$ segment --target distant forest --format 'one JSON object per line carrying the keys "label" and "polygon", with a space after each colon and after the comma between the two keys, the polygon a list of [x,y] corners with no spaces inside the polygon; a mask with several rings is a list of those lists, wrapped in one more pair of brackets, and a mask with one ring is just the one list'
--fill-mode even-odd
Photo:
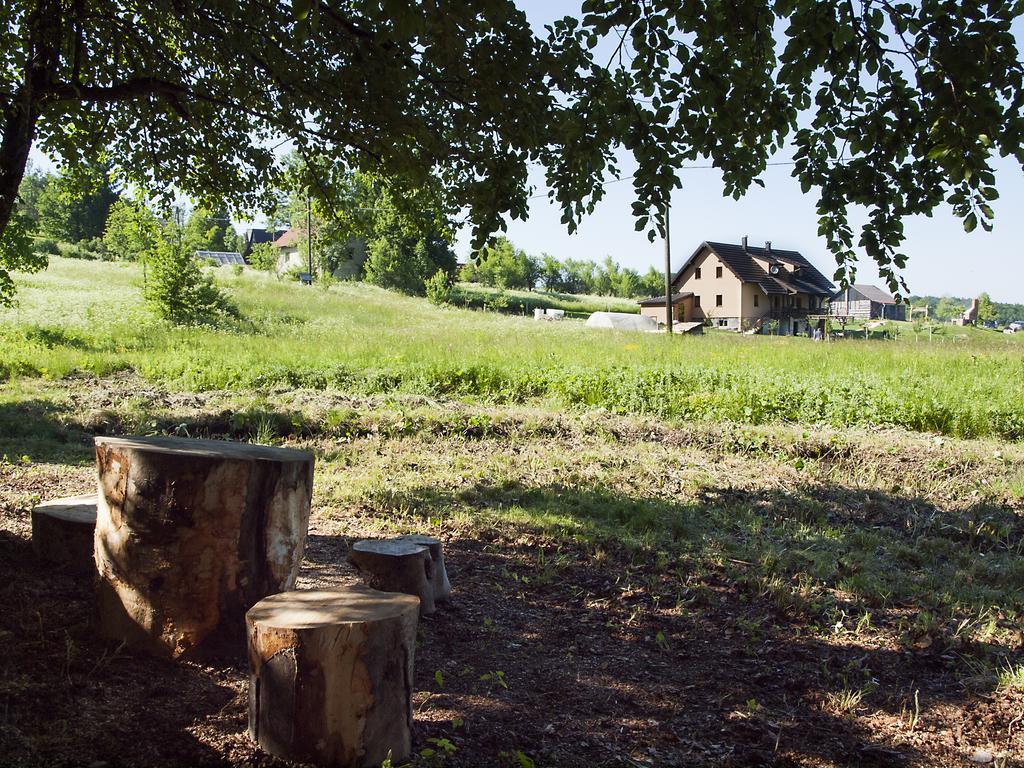
{"label": "distant forest", "polygon": [[[925,305],[929,306],[929,315],[940,320],[949,320],[958,315],[970,306],[972,299],[968,298],[945,296],[941,297],[910,295],[909,300],[911,305],[917,307]],[[995,322],[1000,325],[1005,325],[1014,321],[1024,321],[1024,304],[991,301],[992,308]]]}

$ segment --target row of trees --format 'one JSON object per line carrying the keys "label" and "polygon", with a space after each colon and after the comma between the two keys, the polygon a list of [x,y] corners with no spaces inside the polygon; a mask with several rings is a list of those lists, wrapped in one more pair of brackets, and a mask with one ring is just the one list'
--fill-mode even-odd
{"label": "row of trees", "polygon": [[664,290],[664,275],[652,267],[643,275],[632,269],[620,267],[609,255],[602,261],[568,259],[561,261],[546,253],[537,257],[517,248],[506,238],[498,238],[494,244],[480,250],[473,261],[462,268],[459,275],[462,280],[502,288],[533,290],[540,288],[549,291],[579,294],[589,294],[627,298],[658,295]]}
{"label": "row of trees", "polygon": [[[912,306],[928,306],[930,316],[943,321],[948,321],[961,316],[963,312],[969,308],[972,300],[968,298],[945,296],[941,297],[929,296],[911,296],[909,300]],[[978,297],[978,321],[982,323],[993,321],[1001,325],[1006,325],[1013,321],[1024,320],[1024,304],[996,302],[992,300],[987,293],[981,293]]]}

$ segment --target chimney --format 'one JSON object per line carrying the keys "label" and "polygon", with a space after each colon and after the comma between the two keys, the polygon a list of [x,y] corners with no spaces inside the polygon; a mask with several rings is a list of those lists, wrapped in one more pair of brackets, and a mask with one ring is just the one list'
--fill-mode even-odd
{"label": "chimney", "polygon": [[765,249],[767,253],[768,256],[771,256],[772,252],[772,246],[771,241],[766,241],[765,245]]}
{"label": "chimney", "polygon": [[746,253],[748,249],[748,238],[745,234],[742,238],[742,249],[744,253]]}

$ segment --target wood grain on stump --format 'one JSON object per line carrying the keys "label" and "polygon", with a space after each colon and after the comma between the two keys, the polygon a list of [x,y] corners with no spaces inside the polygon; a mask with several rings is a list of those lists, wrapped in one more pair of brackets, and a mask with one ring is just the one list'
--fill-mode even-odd
{"label": "wood grain on stump", "polygon": [[58,564],[76,573],[91,573],[95,571],[93,553],[97,511],[97,494],[89,494],[80,496],[60,498],[37,505],[31,513],[33,547],[38,557],[51,563]]}
{"label": "wood grain on stump", "polygon": [[401,538],[396,539],[362,540],[355,542],[350,548],[348,558],[368,586],[378,590],[414,595],[420,598],[420,615],[425,616],[435,613],[435,579],[437,575],[428,546]]}
{"label": "wood grain on stump", "polygon": [[259,602],[246,615],[250,667],[249,736],[268,752],[287,759],[340,768],[379,766],[389,755],[396,766],[410,755],[412,735],[412,692],[418,601],[415,596],[381,592],[357,585],[336,591],[299,590],[274,595]]}
{"label": "wood grain on stump", "polygon": [[197,649],[201,644],[242,639],[244,612],[265,596],[292,588],[300,565],[308,526],[314,459],[308,452],[218,441],[171,438],[100,438],[95,439],[99,487],[95,548],[98,582],[99,629],[104,635],[157,655],[177,657]]}

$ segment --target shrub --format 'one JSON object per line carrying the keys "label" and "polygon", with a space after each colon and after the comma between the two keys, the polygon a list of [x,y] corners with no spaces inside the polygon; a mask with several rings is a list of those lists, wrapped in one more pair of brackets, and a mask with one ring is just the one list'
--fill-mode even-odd
{"label": "shrub", "polygon": [[60,255],[61,251],[56,241],[48,238],[44,238],[36,241],[33,248],[34,252],[42,254],[55,255]]}
{"label": "shrub", "polygon": [[453,286],[448,275],[444,271],[439,269],[433,276],[426,281],[425,285],[426,295],[429,302],[438,306],[452,303],[453,293]]}
{"label": "shrub", "polygon": [[423,249],[418,248],[412,249],[404,248],[401,243],[391,239],[379,238],[370,243],[364,268],[367,281],[381,287],[415,295],[423,295],[425,291],[425,282],[437,270],[437,266],[430,261]]}
{"label": "shrub", "polygon": [[203,274],[198,263],[190,252],[168,240],[163,238],[148,257],[150,271],[144,294],[147,301],[160,317],[177,325],[192,325],[213,324],[228,317],[235,317],[239,314],[228,298],[213,282],[209,275]]}
{"label": "shrub", "polygon": [[249,255],[249,264],[256,269],[267,271],[275,271],[277,263],[277,256],[271,243],[261,243],[254,246]]}
{"label": "shrub", "polygon": [[242,276],[244,269],[243,265],[239,264],[233,264],[232,267],[232,273],[236,276]]}

